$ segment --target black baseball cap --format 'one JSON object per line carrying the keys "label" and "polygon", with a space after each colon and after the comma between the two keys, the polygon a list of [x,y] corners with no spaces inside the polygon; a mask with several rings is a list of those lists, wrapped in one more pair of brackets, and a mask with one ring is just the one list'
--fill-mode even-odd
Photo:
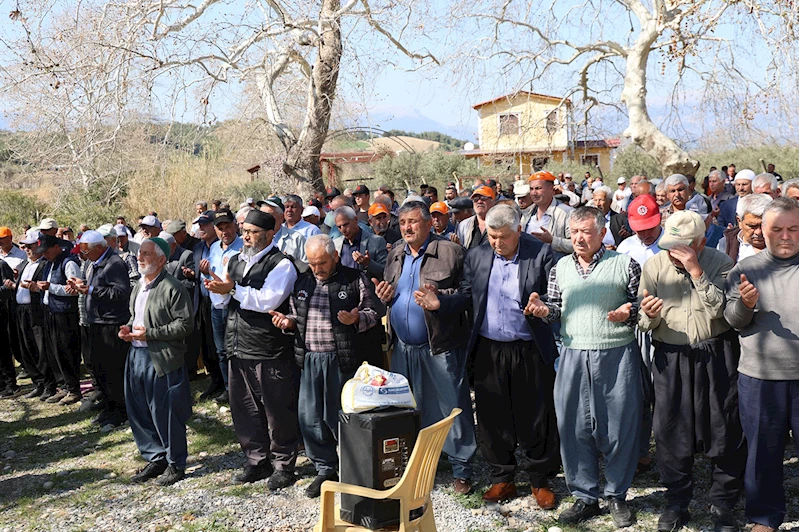
{"label": "black baseball cap", "polygon": [[497,185],[497,181],[492,179],[490,179],[485,182],[485,184],[486,186],[491,187],[496,187]]}
{"label": "black baseball cap", "polygon": [[38,245],[35,250],[35,253],[42,253],[51,248],[57,245],[63,248],[63,240],[56,237],[56,236],[40,233],[38,241]]}
{"label": "black baseball cap", "polygon": [[326,190],[326,198],[332,198],[341,195],[341,192],[335,187],[328,187]]}
{"label": "black baseball cap", "polygon": [[216,226],[223,223],[235,223],[236,219],[234,214],[228,209],[223,209],[214,213],[213,225]]}
{"label": "black baseball cap", "polygon": [[353,190],[353,195],[362,194],[369,194],[370,192],[367,186],[365,185],[358,185],[354,191]]}
{"label": "black baseball cap", "polygon": [[213,223],[215,214],[215,211],[211,210],[207,210],[194,219],[192,223],[194,223],[202,225],[206,224]]}

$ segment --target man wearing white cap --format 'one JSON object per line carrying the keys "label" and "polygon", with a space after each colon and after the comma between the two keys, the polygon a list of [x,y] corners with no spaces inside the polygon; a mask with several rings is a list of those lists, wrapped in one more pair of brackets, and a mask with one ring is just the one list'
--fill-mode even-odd
{"label": "man wearing white cap", "polygon": [[89,331],[88,339],[94,376],[105,398],[105,408],[96,421],[100,426],[111,425],[117,427],[127,420],[124,390],[124,371],[127,354],[127,345],[118,335],[119,327],[127,323],[130,317],[129,304],[131,289],[127,267],[120,257],[114,252],[100,232],[91,230],[83,233],[79,242],[80,252],[87,262],[86,281],[73,276],[68,282],[73,289],[86,296],[86,308]]}
{"label": "man wearing white cap", "polygon": [[57,221],[52,218],[46,218],[41,220],[40,224],[38,227],[39,232],[43,235],[55,236],[59,228]]}
{"label": "man wearing white cap", "polygon": [[125,226],[120,224],[113,226],[106,224],[97,229],[105,238],[109,246],[123,261],[127,267],[131,288],[140,279],[140,275],[138,271],[138,266],[136,257],[139,245],[134,242],[130,242],[128,238],[128,233]]}
{"label": "man wearing white cap", "polygon": [[35,250],[39,237],[39,231],[31,228],[20,242],[28,258],[20,264],[15,296],[16,302],[16,323],[18,327],[23,364],[34,385],[34,389],[26,394],[24,398],[32,398],[41,396],[45,389],[55,389],[56,385],[54,374],[48,363],[45,348],[45,337],[43,311],[41,302],[42,294],[37,282],[43,280],[47,263]]}
{"label": "man wearing white cap", "polygon": [[534,207],[532,199],[530,195],[530,187],[527,181],[523,180],[518,180],[513,183],[513,191],[515,198],[515,200],[521,211],[521,227],[526,227],[532,214]]}
{"label": "man wearing white cap", "polygon": [[693,495],[694,482],[692,472],[695,454],[703,452],[710,458],[712,469],[709,497],[711,504],[710,514],[717,532],[735,532],[739,529],[731,513],[743,491],[743,475],[746,458],[746,448],[738,411],[737,372],[740,350],[737,334],[724,319],[724,282],[734,263],[726,254],[705,246],[706,223],[698,213],[688,209],[673,213],[667,221],[658,245],[663,250],[645,263],[639,288],[640,310],[637,323],[642,330],[651,330],[655,350],[653,372],[655,395],[653,424],[661,482],[666,488],[667,507],[659,519],[657,531],[676,531],[690,520],[688,507]]}
{"label": "man wearing white cap", "polygon": [[156,216],[151,214],[143,217],[141,219],[138,226],[139,230],[134,237],[133,240],[139,244],[145,239],[156,237],[160,234],[162,227],[160,222]]}
{"label": "man wearing white cap", "polygon": [[628,202],[628,198],[632,195],[632,189],[627,187],[626,179],[623,177],[619,177],[617,181],[618,188],[613,194],[613,202],[616,206],[618,211],[625,211]]}
{"label": "man wearing white cap", "polygon": [[304,208],[302,214],[302,218],[307,222],[319,228],[320,232],[325,234],[329,233],[330,228],[323,224],[322,223],[320,227],[321,215],[319,209],[315,206],[311,205]]}
{"label": "man wearing white cap", "polygon": [[717,218],[717,222],[721,227],[726,228],[737,225],[736,216],[736,211],[738,199],[752,193],[752,183],[756,177],[754,172],[749,169],[744,169],[735,174],[734,183],[736,197],[725,201],[719,205],[720,212]]}

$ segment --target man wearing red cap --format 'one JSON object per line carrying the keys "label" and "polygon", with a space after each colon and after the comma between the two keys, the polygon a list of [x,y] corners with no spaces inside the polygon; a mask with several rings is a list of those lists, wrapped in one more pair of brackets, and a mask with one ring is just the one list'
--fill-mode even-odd
{"label": "man wearing red cap", "polygon": [[567,205],[554,198],[555,193],[554,186],[555,176],[547,171],[540,171],[531,175],[529,179],[530,194],[534,207],[526,226],[522,228],[524,232],[531,234],[543,242],[550,244],[553,250],[561,255],[573,253],[573,248],[570,237],[568,217],[572,209]]}
{"label": "man wearing red cap", "polygon": [[[643,194],[633,199],[628,206],[628,221],[634,235],[623,240],[617,247],[617,252],[631,257],[643,268],[646,262],[660,251],[658,243],[663,233],[660,210],[654,198],[649,194]],[[638,471],[642,472],[648,470],[651,464],[651,457],[649,452],[652,427],[652,408],[653,394],[651,373],[652,353],[652,345],[651,332],[643,331],[639,329],[636,334],[644,362],[643,388],[644,396],[642,429],[639,441],[639,458]]]}
{"label": "man wearing red cap", "polygon": [[458,226],[457,231],[457,235],[460,242],[467,250],[474,248],[488,241],[486,231],[485,217],[489,209],[494,206],[496,198],[494,191],[489,186],[481,185],[476,188],[471,196],[473,204],[474,215],[462,221]]}
{"label": "man wearing red cap", "polygon": [[657,244],[662,234],[660,209],[652,195],[647,194],[635,198],[628,207],[628,223],[635,234],[619,243],[617,251],[630,256],[642,266],[660,250]]}

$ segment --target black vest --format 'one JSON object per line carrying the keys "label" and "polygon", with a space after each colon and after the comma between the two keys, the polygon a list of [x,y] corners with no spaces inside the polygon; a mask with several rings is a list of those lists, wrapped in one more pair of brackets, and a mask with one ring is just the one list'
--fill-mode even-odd
{"label": "black vest", "polygon": [[[336,346],[336,352],[340,370],[344,373],[354,372],[363,361],[382,358],[381,346],[382,334],[379,324],[362,333],[358,333],[356,325],[344,325],[337,319],[338,311],[350,311],[360,305],[360,294],[359,285],[360,271],[339,264],[336,272],[327,283],[330,306],[330,318]],[[292,296],[296,310],[297,318],[294,350],[297,363],[303,367],[305,355],[305,339],[310,299],[317,285],[317,279],[309,272],[298,278]],[[381,356],[369,356],[369,352],[375,354]]]}
{"label": "black vest", "polygon": [[[268,313],[241,309],[239,301],[231,297],[228,308],[228,319],[226,331],[226,344],[227,356],[248,359],[284,359],[290,357],[292,353],[293,336],[285,334],[272,324],[272,316]],[[244,270],[247,263],[239,260],[238,253],[230,258],[228,272],[230,279],[240,286],[253,288],[257,290],[262,288],[268,275],[286,256],[274,247],[254,264],[245,277]],[[274,310],[284,314],[289,314],[289,297]]]}
{"label": "black vest", "polygon": [[[50,278],[50,283],[58,285],[67,285],[67,277],[65,272],[65,268],[68,262],[74,262],[80,267],[77,256],[73,255],[69,250],[65,250],[53,261],[51,266],[52,274]],[[48,299],[49,310],[54,313],[78,313],[78,298],[75,296],[59,296],[49,292]]]}

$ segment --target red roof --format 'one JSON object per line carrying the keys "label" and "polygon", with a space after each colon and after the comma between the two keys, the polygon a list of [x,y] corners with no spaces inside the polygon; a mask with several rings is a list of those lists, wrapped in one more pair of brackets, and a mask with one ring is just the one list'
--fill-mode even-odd
{"label": "red roof", "polygon": [[589,140],[574,141],[575,148],[616,148],[620,146],[621,140],[618,138],[609,138],[611,139]]}
{"label": "red roof", "polygon": [[500,100],[513,98],[520,95],[524,95],[553,100],[559,103],[563,101],[569,105],[571,105],[571,101],[567,98],[565,98],[537,93],[526,91],[518,91],[516,92],[505,95],[480,103],[473,105],[473,109],[478,109],[483,106]]}

